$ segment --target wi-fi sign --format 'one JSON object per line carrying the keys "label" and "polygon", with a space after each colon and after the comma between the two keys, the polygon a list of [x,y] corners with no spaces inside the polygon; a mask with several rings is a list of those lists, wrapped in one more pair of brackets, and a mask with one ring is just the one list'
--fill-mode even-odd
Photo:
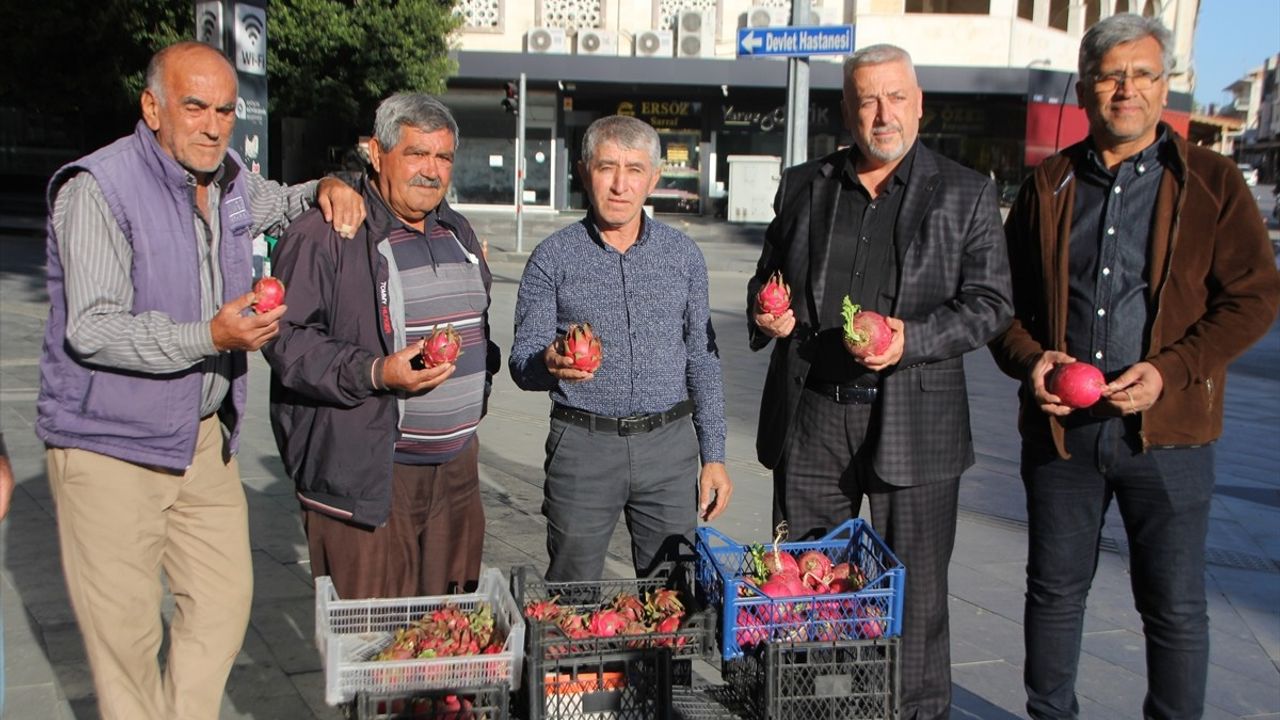
{"label": "wi-fi sign", "polygon": [[257,49],[263,34],[264,26],[261,18],[255,15],[246,15],[243,19],[244,34],[251,49]]}
{"label": "wi-fi sign", "polygon": [[196,2],[196,36],[197,40],[219,49],[223,48],[223,26],[222,5],[221,0]]}
{"label": "wi-fi sign", "polygon": [[218,36],[219,25],[217,16],[211,11],[206,10],[202,15],[199,22],[198,38],[201,42],[210,43]]}
{"label": "wi-fi sign", "polygon": [[238,2],[235,6],[236,25],[234,57],[237,69],[246,73],[258,75],[266,75],[267,47],[266,9]]}

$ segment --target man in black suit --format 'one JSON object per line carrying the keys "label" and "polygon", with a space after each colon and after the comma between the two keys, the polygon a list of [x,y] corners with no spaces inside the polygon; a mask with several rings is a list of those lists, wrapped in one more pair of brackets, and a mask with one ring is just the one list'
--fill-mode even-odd
{"label": "man in black suit", "polygon": [[[902,48],[878,44],[858,51],[845,62],[842,113],[856,146],[786,170],[774,203],[777,216],[768,229],[762,255],[748,289],[750,343],[757,351],[777,337],[763,393],[757,442],[758,460],[774,471],[774,521],[788,520],[793,540],[818,536],[859,513],[864,494],[869,500],[873,524],[907,567],[903,622],[902,705],[904,720],[948,717],[950,700],[947,570],[954,543],[959,475],[974,462],[962,354],[982,346],[1004,328],[1011,317],[1010,279],[995,186],[990,179],[937,155],[917,142],[923,100],[910,57]],[[842,342],[841,300],[847,293],[857,304],[885,315],[893,336],[887,350],[858,362]],[[792,308],[775,316],[760,311],[755,294],[776,269],[792,287]]]}

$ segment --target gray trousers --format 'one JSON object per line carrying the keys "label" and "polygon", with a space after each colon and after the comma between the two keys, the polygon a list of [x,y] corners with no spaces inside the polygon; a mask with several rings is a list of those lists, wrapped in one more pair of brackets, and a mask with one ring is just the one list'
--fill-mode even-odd
{"label": "gray trousers", "polygon": [[547,546],[550,562],[545,578],[551,582],[597,580],[603,576],[605,558],[618,518],[624,512],[631,539],[633,565],[638,576],[648,575],[655,564],[690,548],[696,517],[699,447],[691,418],[684,417],[647,433],[628,436],[596,432],[552,418],[546,448],[543,513],[547,521]]}

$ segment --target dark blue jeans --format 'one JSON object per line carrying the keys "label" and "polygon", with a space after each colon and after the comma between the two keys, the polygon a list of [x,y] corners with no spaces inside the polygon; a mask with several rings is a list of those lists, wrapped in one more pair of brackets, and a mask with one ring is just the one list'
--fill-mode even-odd
{"label": "dark blue jeans", "polygon": [[1051,448],[1024,441],[1021,470],[1027,494],[1029,540],[1025,618],[1027,712],[1034,720],[1078,717],[1079,709],[1075,687],[1087,595],[1096,570],[1102,524],[1112,497],[1117,501],[1130,547],[1130,573],[1135,606],[1142,618],[1146,645],[1148,688],[1142,715],[1150,719],[1200,718],[1203,712],[1209,648],[1205,585],[1205,547],[1210,501],[1214,482],[1212,446],[1152,449],[1143,454],[1136,431],[1119,418],[1069,428],[1066,443],[1071,459],[1059,459]]}

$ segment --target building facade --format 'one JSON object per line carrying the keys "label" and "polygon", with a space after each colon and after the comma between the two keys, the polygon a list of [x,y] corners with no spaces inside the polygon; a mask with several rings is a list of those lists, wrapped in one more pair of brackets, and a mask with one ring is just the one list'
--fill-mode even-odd
{"label": "building facade", "polygon": [[1231,102],[1220,110],[1220,114],[1240,120],[1240,125],[1232,137],[1233,145],[1231,152],[1239,162],[1256,167],[1264,182],[1280,182],[1280,53],[1265,59],[1260,66],[1248,72],[1223,90],[1231,95]]}
{"label": "building facade", "polygon": [[[466,22],[456,41],[459,69],[443,99],[458,117],[464,144],[454,171],[454,201],[461,205],[514,205],[516,181],[516,118],[501,107],[506,83],[526,74],[525,205],[558,210],[585,208],[582,186],[573,168],[585,129],[596,118],[616,113],[640,116],[659,130],[665,163],[662,178],[650,201],[658,212],[713,214],[723,210],[730,155],[784,156],[788,64],[777,58],[737,58],[737,29],[791,24],[790,0],[459,0],[457,7]],[[1189,58],[1199,0],[812,0],[806,24],[854,24],[856,47],[889,42],[911,51],[926,98],[920,137],[928,146],[996,178],[1007,192],[1041,159],[1084,136],[1088,124],[1075,99],[1077,50],[1084,30],[1101,19],[1123,11],[1161,17],[1176,37],[1168,121],[1185,135],[1191,109]],[[815,56],[810,60],[809,158],[849,143],[840,118],[841,56]]]}

